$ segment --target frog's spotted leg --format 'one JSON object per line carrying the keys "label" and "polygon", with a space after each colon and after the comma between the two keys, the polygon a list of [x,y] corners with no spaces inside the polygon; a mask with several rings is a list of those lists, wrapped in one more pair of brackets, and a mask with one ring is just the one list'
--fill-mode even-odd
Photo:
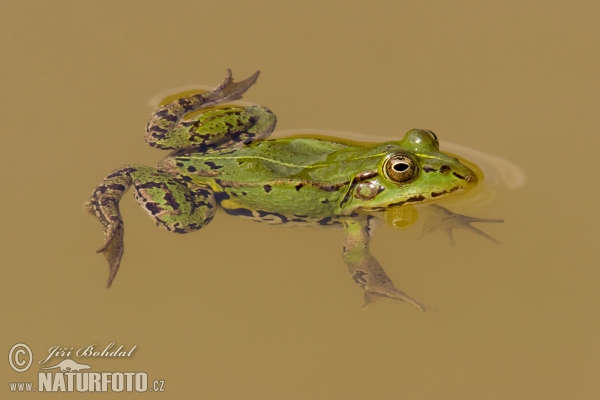
{"label": "frog's spotted leg", "polygon": [[344,221],[345,235],[345,239],[343,251],[343,258],[354,281],[365,290],[365,306],[381,297],[387,297],[404,301],[416,307],[422,311],[428,310],[425,306],[395,287],[392,281],[387,275],[377,260],[369,252],[370,226],[373,217],[369,217],[366,221],[348,220]]}
{"label": "frog's spotted leg", "polygon": [[95,215],[103,226],[105,234],[105,244],[97,251],[103,253],[109,262],[109,276],[107,287],[110,287],[118,271],[124,251],[123,239],[124,233],[123,221],[119,209],[119,200],[132,184],[134,188],[134,196],[139,204],[147,211],[156,224],[176,233],[185,233],[200,229],[211,221],[216,209],[216,202],[212,190],[206,187],[193,185],[187,181],[179,179],[155,169],[141,165],[130,165],[115,171],[107,176],[94,191],[90,200],[85,205],[89,212]]}
{"label": "frog's spotted leg", "polygon": [[271,111],[262,107],[250,107],[232,106],[220,109],[208,109],[204,114],[195,116],[185,119],[186,115],[195,111],[206,109],[216,105],[242,98],[243,94],[256,82],[259,72],[240,82],[234,82],[229,69],[226,78],[219,86],[212,91],[193,95],[176,100],[159,108],[151,118],[146,128],[145,140],[152,146],[163,149],[204,148],[217,145],[231,148],[243,146],[256,139],[267,137],[275,127],[276,119]]}
{"label": "frog's spotted leg", "polygon": [[476,222],[501,223],[505,221],[501,219],[494,219],[471,217],[464,215],[457,214],[439,205],[432,204],[427,207],[428,218],[424,224],[420,238],[436,230],[441,230],[447,234],[451,245],[454,245],[454,240],[452,232],[453,229],[463,229],[477,234],[497,244],[498,241],[484,232],[470,225],[471,223]]}

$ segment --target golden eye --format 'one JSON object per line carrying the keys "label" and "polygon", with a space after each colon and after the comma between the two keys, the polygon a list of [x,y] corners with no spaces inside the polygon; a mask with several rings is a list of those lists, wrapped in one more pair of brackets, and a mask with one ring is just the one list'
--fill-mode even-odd
{"label": "golden eye", "polygon": [[404,154],[394,154],[387,159],[384,165],[383,169],[387,178],[395,182],[404,182],[412,178],[416,170],[416,167],[414,162],[408,155]]}

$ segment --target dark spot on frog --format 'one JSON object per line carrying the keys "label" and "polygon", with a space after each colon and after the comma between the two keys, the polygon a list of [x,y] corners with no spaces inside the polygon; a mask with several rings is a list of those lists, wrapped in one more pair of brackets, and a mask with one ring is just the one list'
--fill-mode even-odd
{"label": "dark spot on frog", "polygon": [[308,215],[292,214],[296,217],[301,218],[308,218]]}
{"label": "dark spot on frog", "polygon": [[254,215],[252,211],[248,209],[243,208],[231,209],[224,208],[225,212],[231,215],[238,216],[253,217]]}
{"label": "dark spot on frog", "polygon": [[111,179],[109,178],[119,177],[124,175],[129,176],[130,173],[136,172],[136,169],[134,168],[123,168],[113,173],[108,175],[105,179]]}
{"label": "dark spot on frog", "polygon": [[185,182],[191,182],[192,180],[192,178],[188,176],[184,176],[186,175],[182,176],[181,175],[181,180]]}
{"label": "dark spot on frog", "polygon": [[[188,233],[189,231],[185,229],[181,228],[175,226],[173,230],[174,233],[185,234],[183,233]],[[199,228],[194,228],[197,229]]]}
{"label": "dark spot on frog", "polygon": [[438,171],[434,168],[429,166],[423,166],[422,168],[425,173],[434,172]]}
{"label": "dark spot on frog", "polygon": [[268,216],[274,216],[280,218],[282,223],[286,223],[289,221],[287,217],[284,215],[279,213],[273,212],[269,212],[261,210],[257,210],[257,212],[260,218],[264,218]]}
{"label": "dark spot on frog", "polygon": [[179,167],[183,167],[184,165],[184,164],[180,162],[176,162],[176,166]]}
{"label": "dark spot on frog", "polygon": [[431,195],[433,197],[437,197],[443,195],[443,194],[452,193],[457,190],[459,189],[458,185],[457,187],[454,187],[448,191],[445,190],[440,192],[432,192]]}
{"label": "dark spot on frog", "polygon": [[213,192],[210,190],[203,188],[199,188],[194,191],[194,195],[206,198],[212,196]]}
{"label": "dark spot on frog", "polygon": [[152,215],[154,215],[158,214],[161,210],[159,206],[155,203],[151,202],[147,202],[145,205],[146,209],[148,209]]}
{"label": "dark spot on frog", "polygon": [[458,178],[462,180],[467,180],[467,178],[455,172],[453,172],[453,175]]}
{"label": "dark spot on frog", "polygon": [[410,198],[405,201],[407,202],[417,202],[425,200],[425,197],[421,195],[417,195],[417,196],[410,197]]}
{"label": "dark spot on frog", "polygon": [[177,210],[179,209],[179,205],[176,201],[171,192],[167,192],[166,194],[165,192],[164,198],[166,205],[170,206],[173,210]]}
{"label": "dark spot on frog", "polygon": [[367,283],[366,279],[363,277],[368,274],[367,273],[363,271],[357,271],[352,277],[352,278],[359,286],[364,287]]}
{"label": "dark spot on frog", "polygon": [[318,224],[326,226],[331,225],[341,224],[341,222],[335,220],[334,221],[332,217],[326,217],[316,222],[318,223]]}
{"label": "dark spot on frog", "polygon": [[157,217],[155,217],[157,228],[161,223],[168,231],[172,231],[171,230],[168,224],[167,224],[159,218]]}
{"label": "dark spot on frog", "polygon": [[125,191],[126,189],[127,188],[123,185],[119,184],[110,184],[106,186],[106,188],[117,191]]}
{"label": "dark spot on frog", "polygon": [[175,123],[179,119],[177,115],[173,114],[171,114],[169,108],[165,108],[156,112],[154,120],[155,119],[162,119]]}
{"label": "dark spot on frog", "polygon": [[439,172],[444,173],[448,172],[449,170],[450,172],[450,167],[447,165],[442,165],[439,170]]}
{"label": "dark spot on frog", "polygon": [[199,207],[203,206],[209,208],[207,209],[211,209],[214,207],[212,203],[203,201],[196,201],[195,203],[194,201],[195,206],[194,209],[198,207]]}
{"label": "dark spot on frog", "polygon": [[219,203],[223,201],[224,200],[230,199],[230,197],[228,193],[224,192],[215,192],[214,194],[216,199]]}
{"label": "dark spot on frog", "polygon": [[204,164],[208,166],[212,170],[216,170],[222,168],[223,168],[223,166],[219,166],[215,164],[216,163],[209,161],[204,162]]}
{"label": "dark spot on frog", "polygon": [[296,191],[300,191],[300,189],[305,185],[302,183],[300,183],[296,185],[295,186]]}
{"label": "dark spot on frog", "polygon": [[272,187],[269,185],[264,185],[263,187],[266,193],[269,193],[271,191]]}
{"label": "dark spot on frog", "polygon": [[191,165],[187,167],[187,171],[192,173],[197,171],[197,168]]}
{"label": "dark spot on frog", "polygon": [[350,182],[343,182],[345,183],[335,184],[334,184],[330,186],[319,186],[318,188],[323,191],[328,192],[333,192],[338,190],[339,188],[344,186],[348,184]]}
{"label": "dark spot on frog", "polygon": [[318,224],[323,225],[328,225],[328,223],[333,219],[330,217],[326,217],[322,219],[318,221],[317,220]]}
{"label": "dark spot on frog", "polygon": [[146,182],[137,184],[136,187],[138,189],[143,189],[156,188],[167,189],[165,183],[161,182],[153,182],[149,181],[151,182]]}

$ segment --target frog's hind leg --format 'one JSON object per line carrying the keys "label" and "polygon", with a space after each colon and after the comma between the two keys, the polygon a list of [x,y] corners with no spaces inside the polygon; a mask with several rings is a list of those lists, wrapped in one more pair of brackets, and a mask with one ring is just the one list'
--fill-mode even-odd
{"label": "frog's hind leg", "polygon": [[104,228],[105,236],[104,245],[97,251],[103,253],[108,260],[110,272],[107,287],[110,287],[118,271],[124,251],[123,239],[124,233],[123,221],[119,209],[119,202],[124,193],[133,185],[134,189],[134,196],[138,202],[148,213],[158,226],[162,226],[170,231],[178,233],[185,233],[200,229],[211,221],[216,209],[216,202],[211,188],[196,186],[155,169],[141,165],[130,165],[117,170],[107,176],[94,191],[90,200],[84,205],[90,213],[96,216]]}
{"label": "frog's hind leg", "polygon": [[395,287],[392,281],[387,275],[377,260],[370,253],[369,246],[371,226],[370,225],[373,221],[373,217],[369,217],[366,221],[349,220],[344,221],[345,235],[343,254],[343,258],[347,266],[351,276],[357,285],[364,289],[365,306],[381,297],[387,297],[404,301],[416,307],[422,311],[428,310],[425,306]]}
{"label": "frog's hind leg", "polygon": [[204,153],[217,146],[232,148],[240,147],[255,140],[268,137],[275,127],[276,117],[269,109],[262,107],[222,106],[214,109],[214,106],[238,99],[253,85],[258,77],[259,72],[240,82],[234,82],[229,69],[227,76],[223,82],[213,91],[195,94],[174,101],[159,108],[151,118],[146,128],[145,140],[152,146],[163,149],[201,148]]}

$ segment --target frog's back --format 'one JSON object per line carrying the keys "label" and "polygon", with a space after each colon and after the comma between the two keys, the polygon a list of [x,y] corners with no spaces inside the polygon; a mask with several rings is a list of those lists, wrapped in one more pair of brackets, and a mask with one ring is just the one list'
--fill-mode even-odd
{"label": "frog's back", "polygon": [[[203,153],[195,153],[175,157],[178,167],[197,176],[203,176],[231,182],[249,183],[254,182],[258,184],[280,179],[295,181],[318,181],[311,175],[311,171],[322,169],[330,164],[328,160],[333,153],[353,148],[347,144],[311,138],[287,138],[285,139],[265,140],[234,150],[225,150],[221,152]],[[329,174],[327,181],[333,183],[338,180],[346,180],[346,176],[335,177]]]}

